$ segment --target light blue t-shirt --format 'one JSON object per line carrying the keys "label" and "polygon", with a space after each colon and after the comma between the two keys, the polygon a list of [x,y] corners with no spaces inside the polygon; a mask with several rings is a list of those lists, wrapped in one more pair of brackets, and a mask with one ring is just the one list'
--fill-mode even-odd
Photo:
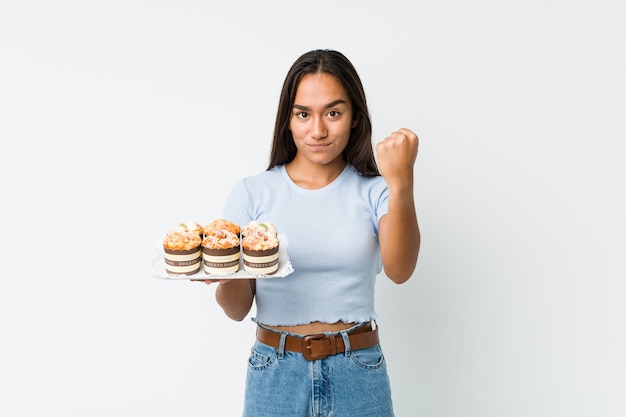
{"label": "light blue t-shirt", "polygon": [[299,325],[317,321],[332,323],[341,320],[345,322],[363,322],[376,319],[374,304],[375,277],[382,269],[378,237],[378,226],[380,218],[387,213],[388,205],[387,185],[382,177],[367,178],[359,175],[353,166],[349,165],[331,184],[316,190],[303,189],[294,183],[282,165],[239,181],[232,190],[227,200],[223,214],[225,218],[243,226],[252,220],[274,223],[279,234],[287,237],[288,253],[294,272],[285,278],[256,279],[256,317],[252,320],[269,325]]}

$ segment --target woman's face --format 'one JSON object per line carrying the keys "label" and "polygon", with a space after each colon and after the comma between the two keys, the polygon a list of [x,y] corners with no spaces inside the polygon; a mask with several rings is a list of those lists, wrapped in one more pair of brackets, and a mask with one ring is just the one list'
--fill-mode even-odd
{"label": "woman's face", "polygon": [[334,76],[322,73],[304,75],[297,89],[291,115],[290,126],[294,142],[297,148],[296,160],[320,165],[337,164],[345,163],[342,154],[348,143],[351,130],[357,123],[353,118],[352,106],[347,92]]}

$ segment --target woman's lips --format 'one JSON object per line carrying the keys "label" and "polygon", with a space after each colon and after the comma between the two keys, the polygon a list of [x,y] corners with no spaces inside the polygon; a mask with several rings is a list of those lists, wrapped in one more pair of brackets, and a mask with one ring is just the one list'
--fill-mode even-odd
{"label": "woman's lips", "polygon": [[330,144],[326,143],[322,144],[317,144],[313,143],[315,144],[310,144],[307,146],[311,147],[309,148],[315,151],[322,151],[326,149],[327,149]]}

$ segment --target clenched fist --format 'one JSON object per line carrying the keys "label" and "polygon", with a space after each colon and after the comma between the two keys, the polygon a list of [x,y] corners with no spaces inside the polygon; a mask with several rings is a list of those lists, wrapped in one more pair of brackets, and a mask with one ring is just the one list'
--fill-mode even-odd
{"label": "clenched fist", "polygon": [[387,183],[389,187],[399,187],[408,186],[413,184],[413,167],[415,163],[418,151],[418,138],[416,134],[410,130],[405,128],[401,128],[376,145],[377,162],[380,173]]}

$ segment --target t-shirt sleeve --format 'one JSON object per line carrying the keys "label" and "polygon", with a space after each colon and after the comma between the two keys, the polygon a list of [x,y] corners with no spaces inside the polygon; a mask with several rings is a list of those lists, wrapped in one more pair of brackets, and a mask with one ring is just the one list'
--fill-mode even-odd
{"label": "t-shirt sleeve", "polygon": [[253,220],[251,213],[252,212],[251,199],[247,188],[245,179],[242,179],[234,185],[229,194],[226,201],[223,212],[223,217],[226,219],[243,226]]}
{"label": "t-shirt sleeve", "polygon": [[382,217],[388,213],[388,188],[386,182],[382,180],[380,180],[375,188],[374,187],[375,192],[373,193],[374,197],[372,203],[374,212],[379,223]]}

